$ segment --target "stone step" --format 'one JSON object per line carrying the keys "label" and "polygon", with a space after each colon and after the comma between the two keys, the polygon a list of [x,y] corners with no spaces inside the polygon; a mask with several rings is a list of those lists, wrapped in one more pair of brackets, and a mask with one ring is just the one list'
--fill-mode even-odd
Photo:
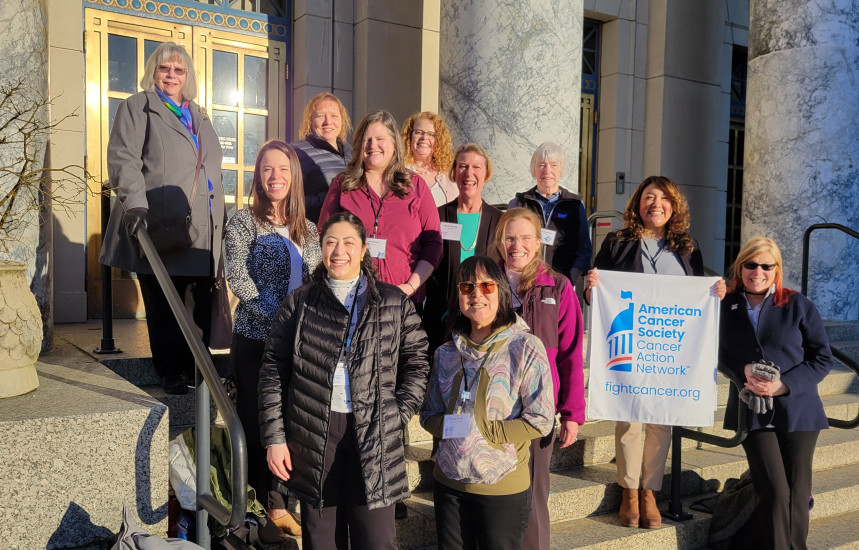
{"label": "stone step", "polygon": [[837,347],[839,350],[847,355],[855,361],[859,362],[859,339],[855,339],[851,340],[844,340],[832,343],[832,345]]}
{"label": "stone step", "polygon": [[[693,516],[691,520],[680,522],[664,520],[662,528],[650,530],[625,528],[618,524],[614,513],[591,515],[553,522],[551,526],[551,548],[558,550],[576,549],[603,550],[613,550],[619,548],[675,548],[679,550],[694,550],[706,548],[711,515],[691,510],[690,505],[701,498],[701,494],[683,499],[683,510]],[[856,512],[859,508],[859,464],[852,463],[837,467],[816,471],[814,481],[815,506],[812,512],[812,531],[816,534],[808,540],[815,543],[809,548],[832,548],[824,545],[830,541],[826,536],[835,536],[840,548],[851,548],[850,543],[859,537],[859,531],[855,528]],[[423,545],[415,546],[402,545],[404,549],[415,548],[432,548],[435,531],[431,493],[420,493],[407,501],[410,511],[409,523],[398,522],[398,531],[405,531],[399,535],[402,541],[417,540],[407,530],[420,529]],[[839,533],[835,535],[825,531],[839,527]],[[665,509],[667,504],[660,500],[660,508]]]}
{"label": "stone step", "polygon": [[[160,379],[155,370],[151,357],[124,357],[120,355],[113,356],[98,356],[99,360],[106,366],[133,384],[142,387],[147,386],[160,385]],[[228,350],[211,351],[213,363],[222,379],[229,376],[232,369]]]}
{"label": "stone step", "polygon": [[859,550],[859,511],[853,509],[852,511],[834,516],[812,520],[807,541],[809,550]]}
{"label": "stone step", "polygon": [[167,532],[168,444],[167,407],[86,355],[59,340],[52,351],[42,354],[37,365],[41,387],[29,394],[0,400],[0,507],[0,548],[27,550],[37,548],[66,548],[97,544],[119,528],[123,503],[127,504],[139,525],[150,532],[163,534]]}

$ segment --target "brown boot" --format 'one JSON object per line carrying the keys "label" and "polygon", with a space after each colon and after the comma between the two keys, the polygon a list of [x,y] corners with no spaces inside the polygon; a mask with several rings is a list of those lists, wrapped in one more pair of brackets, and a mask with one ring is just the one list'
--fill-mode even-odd
{"label": "brown boot", "polygon": [[661,527],[662,523],[661,514],[657,506],[654,490],[641,489],[639,498],[640,512],[640,528],[653,529]]}
{"label": "brown boot", "polygon": [[271,521],[284,532],[287,534],[294,536],[301,536],[301,528],[300,524],[292,513],[287,510],[285,514],[273,519]]}
{"label": "brown boot", "polygon": [[639,527],[639,514],[638,489],[628,489],[624,488],[623,491],[621,504],[619,514],[619,521],[622,526],[631,527]]}

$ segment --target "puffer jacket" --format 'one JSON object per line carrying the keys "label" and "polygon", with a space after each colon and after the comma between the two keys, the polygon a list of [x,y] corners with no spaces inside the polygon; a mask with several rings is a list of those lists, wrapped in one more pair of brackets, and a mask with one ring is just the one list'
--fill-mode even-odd
{"label": "puffer jacket", "polygon": [[[348,331],[349,313],[323,280],[298,288],[289,295],[276,314],[263,356],[259,387],[260,425],[262,446],[286,443],[290,451],[293,468],[288,483],[277,480],[279,492],[298,498],[312,507],[323,507],[321,488],[325,478],[324,459],[328,433],[335,366]],[[422,403],[429,373],[426,336],[411,300],[396,287],[368,277],[368,299],[359,316],[352,342],[351,360],[347,367],[350,382],[355,427],[367,504],[370,509],[388,506],[409,496],[402,436],[403,428]]]}

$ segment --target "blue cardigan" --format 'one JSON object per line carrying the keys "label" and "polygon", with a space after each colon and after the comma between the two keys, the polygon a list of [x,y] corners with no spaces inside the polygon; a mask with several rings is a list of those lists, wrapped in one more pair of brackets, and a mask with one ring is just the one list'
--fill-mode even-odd
{"label": "blue cardigan", "polygon": [[[814,304],[800,293],[794,292],[784,306],[774,306],[772,294],[765,299],[760,313],[757,334],[748,316],[746,299],[741,292],[727,294],[721,303],[719,357],[724,364],[744,378],[744,365],[762,359],[772,361],[781,368],[781,379],[789,389],[789,393],[774,398],[774,409],[762,415],[750,414],[749,430],[760,429],[771,423],[778,431],[809,431],[829,428],[816,385],[831,371],[833,361],[822,319]],[[724,423],[726,429],[736,429],[738,392],[732,383]]]}

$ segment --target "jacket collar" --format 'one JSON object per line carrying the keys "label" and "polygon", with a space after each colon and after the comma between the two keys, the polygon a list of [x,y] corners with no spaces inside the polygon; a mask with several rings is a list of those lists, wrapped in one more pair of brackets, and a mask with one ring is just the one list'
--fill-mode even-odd
{"label": "jacket collar", "polygon": [[[581,200],[581,196],[573,193],[563,187],[559,187],[560,193],[560,197],[557,202],[574,199],[577,200]],[[527,191],[521,194],[523,198],[536,201],[538,192],[536,185]]]}
{"label": "jacket collar", "polygon": [[349,151],[351,151],[351,146],[349,143],[342,141],[339,137],[337,140],[337,148],[335,148],[327,141],[316,134],[310,133],[303,139],[315,148],[325,150],[343,157],[347,156]]}

